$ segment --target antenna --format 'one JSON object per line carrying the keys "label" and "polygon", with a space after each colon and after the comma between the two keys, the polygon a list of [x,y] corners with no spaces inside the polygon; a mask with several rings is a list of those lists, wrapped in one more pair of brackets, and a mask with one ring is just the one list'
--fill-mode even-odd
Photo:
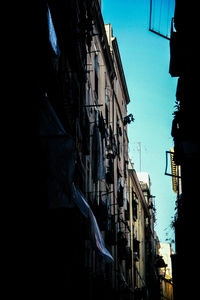
{"label": "antenna", "polygon": [[141,142],[138,142],[139,147],[138,152],[139,150],[139,159],[140,169],[140,173],[141,171]]}

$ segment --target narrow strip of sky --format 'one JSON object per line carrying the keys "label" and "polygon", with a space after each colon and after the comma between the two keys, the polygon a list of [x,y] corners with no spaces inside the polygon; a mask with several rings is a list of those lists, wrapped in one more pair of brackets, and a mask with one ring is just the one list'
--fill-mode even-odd
{"label": "narrow strip of sky", "polygon": [[[143,171],[147,171],[150,175],[152,183],[152,187],[151,193],[156,196],[155,200],[157,213],[157,221],[156,230],[161,242],[165,242],[166,231],[170,237],[174,235],[170,225],[175,212],[175,204],[176,196],[172,190],[171,178],[164,175],[165,167],[165,151],[170,150],[174,144],[171,135],[171,127],[175,102],[176,85],[177,79],[170,76],[169,71],[169,62],[170,56],[169,41],[149,31],[150,0],[102,0],[102,11],[105,23],[111,23],[113,28],[113,33],[117,38],[131,102],[128,106],[128,113],[132,113],[136,121],[128,125],[129,147],[129,153],[135,166],[136,171],[140,171],[140,163]],[[141,143],[141,154],[139,151],[138,142]]]}

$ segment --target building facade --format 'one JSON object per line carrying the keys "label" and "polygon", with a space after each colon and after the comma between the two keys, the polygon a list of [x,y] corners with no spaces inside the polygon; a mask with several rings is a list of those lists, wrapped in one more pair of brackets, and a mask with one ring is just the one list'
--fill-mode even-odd
{"label": "building facade", "polygon": [[[47,0],[39,3],[38,42],[37,64],[38,74],[34,95],[37,100],[34,104],[37,120],[34,130],[39,133],[39,163],[36,167],[33,163],[29,167],[29,174],[40,175],[37,192],[34,186],[36,181],[28,185],[34,191],[31,196],[35,207],[33,219],[33,239],[31,243],[34,253],[31,271],[34,290],[40,290],[40,294],[45,298],[65,299],[71,295],[77,300],[81,296],[88,299],[113,299],[118,300],[150,299],[151,290],[149,280],[153,265],[149,266],[150,252],[156,247],[153,229],[153,219],[150,204],[150,197],[146,199],[145,192],[133,167],[129,164],[128,149],[128,124],[134,120],[133,115],[127,113],[127,106],[130,100],[118,44],[110,24],[105,25],[101,12],[101,1],[93,0],[61,1]],[[37,277],[32,276],[37,271]]]}
{"label": "building facade", "polygon": [[154,229],[155,217],[155,204],[150,191],[151,184],[149,174],[145,172],[141,173],[136,173],[134,166],[130,161],[129,166],[129,193],[131,224],[130,222],[131,229],[132,248],[133,269],[132,267],[133,276],[133,286],[135,299],[160,299],[160,292],[159,263],[158,265],[159,252],[158,252],[160,245],[157,235]]}
{"label": "building facade", "polygon": [[146,213],[145,226],[146,251],[146,282],[148,289],[148,295],[150,299],[160,299],[159,271],[159,264],[157,263],[159,258],[159,249],[160,245],[159,240],[155,231],[154,226],[156,220],[155,201],[155,197],[151,193],[151,182],[149,174],[146,172],[139,172],[137,174],[144,197],[145,206],[148,213],[147,215]]}
{"label": "building facade", "polygon": [[164,261],[165,265],[166,266],[160,269],[161,289],[161,299],[166,299],[173,300],[173,289],[172,270],[172,261],[171,257],[174,253],[171,247],[171,244],[169,243],[160,243],[159,254],[162,258]]}
{"label": "building facade", "polygon": [[58,5],[53,1],[46,1],[41,8],[41,13],[43,20],[41,38],[45,40],[44,57],[41,57],[43,75],[41,76],[40,87],[41,108],[40,113],[41,163],[41,189],[43,197],[47,228],[46,240],[44,246],[48,254],[45,259],[44,276],[46,285],[50,284],[50,288],[46,289],[48,294],[66,295],[72,293],[76,299],[78,291],[76,287],[78,283],[83,295],[90,299],[113,298],[125,299],[129,287],[127,280],[130,267],[130,253],[128,249],[128,225],[127,178],[128,148],[127,125],[130,121],[127,115],[127,105],[130,101],[116,38],[112,35],[112,29],[109,24],[105,28],[101,12],[100,1],[72,1],[67,3],[62,0]]}

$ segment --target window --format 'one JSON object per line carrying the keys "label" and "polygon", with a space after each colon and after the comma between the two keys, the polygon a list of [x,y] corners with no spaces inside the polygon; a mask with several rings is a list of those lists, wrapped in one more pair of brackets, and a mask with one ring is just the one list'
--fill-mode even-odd
{"label": "window", "polygon": [[[88,103],[86,104],[91,105],[92,101],[92,97],[91,88],[89,84],[88,87]],[[89,106],[88,111],[90,115],[91,113],[91,109]]]}
{"label": "window", "polygon": [[127,202],[127,209],[125,211],[125,219],[126,221],[130,220],[130,205],[128,201]]}
{"label": "window", "polygon": [[138,204],[136,198],[137,200],[136,195],[136,194],[133,189],[132,187],[132,206],[133,212],[132,210],[133,216],[133,218],[136,222],[137,218],[137,208]]}
{"label": "window", "polygon": [[98,56],[95,52],[94,62],[95,76],[95,92],[98,99]]}
{"label": "window", "polygon": [[121,143],[122,138],[121,133],[121,128],[119,126],[119,119],[117,114],[116,113],[117,127],[117,153],[120,160],[121,148],[121,147],[122,141]]}
{"label": "window", "polygon": [[115,91],[117,98],[118,96],[118,79],[116,77],[115,84]]}
{"label": "window", "polygon": [[124,190],[121,184],[120,184],[117,194],[117,200],[119,207],[123,207],[124,203]]}
{"label": "window", "polygon": [[108,128],[109,125],[109,112],[107,104],[105,104],[105,110],[106,124]]}
{"label": "window", "polygon": [[108,90],[106,76],[105,74],[105,115],[107,127],[109,126],[109,99]]}

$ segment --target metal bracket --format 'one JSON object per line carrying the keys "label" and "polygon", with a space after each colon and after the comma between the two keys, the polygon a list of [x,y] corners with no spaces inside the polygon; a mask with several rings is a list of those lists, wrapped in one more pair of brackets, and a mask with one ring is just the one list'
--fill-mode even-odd
{"label": "metal bracket", "polygon": [[167,174],[168,162],[168,154],[174,154],[174,152],[168,151],[166,151],[166,162],[165,175],[177,178],[181,178],[181,176],[175,175],[168,173]]}

